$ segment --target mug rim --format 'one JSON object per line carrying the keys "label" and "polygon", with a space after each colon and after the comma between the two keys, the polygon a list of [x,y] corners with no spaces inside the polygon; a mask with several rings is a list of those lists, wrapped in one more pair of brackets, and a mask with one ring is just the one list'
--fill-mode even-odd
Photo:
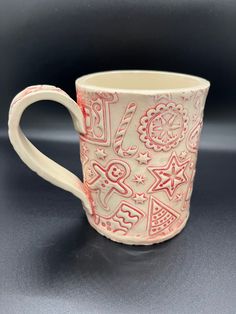
{"label": "mug rim", "polygon": [[[148,95],[166,93],[175,93],[182,92],[197,91],[203,89],[208,89],[210,86],[210,82],[202,77],[197,76],[188,74],[169,71],[145,70],[110,70],[106,71],[96,72],[84,75],[76,79],[75,83],[76,89],[79,88],[101,92],[109,92],[114,93],[116,92],[130,94],[141,94]],[[179,77],[194,80],[196,81],[196,85],[192,86],[181,87],[171,88],[152,88],[148,89],[142,88],[127,88],[113,87],[101,86],[93,84],[86,82],[87,80],[101,76],[106,76],[112,74],[155,74],[160,76],[163,75],[168,75],[171,77]]]}

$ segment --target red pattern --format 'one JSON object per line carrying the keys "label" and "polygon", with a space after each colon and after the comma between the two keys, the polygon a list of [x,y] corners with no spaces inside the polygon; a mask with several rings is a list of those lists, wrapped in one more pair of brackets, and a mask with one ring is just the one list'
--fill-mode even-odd
{"label": "red pattern", "polygon": [[95,214],[95,222],[96,224],[101,226],[102,229],[105,229],[113,233],[115,233],[123,235],[127,235],[138,222],[144,217],[144,213],[139,209],[128,202],[122,201],[119,205],[117,209],[115,211],[113,215],[106,217],[99,215]]}
{"label": "red pattern", "polygon": [[172,148],[177,146],[179,142],[183,140],[184,137],[187,130],[187,124],[188,120],[187,116],[187,112],[182,105],[172,102],[166,103],[160,103],[156,105],[157,106],[146,111],[145,115],[141,118],[140,123],[138,130],[140,136],[140,140],[144,143],[146,147],[152,149],[156,151],[168,151]]}
{"label": "red pattern", "polygon": [[105,167],[100,164],[96,161],[91,161],[91,167],[95,175],[90,181],[86,181],[86,183],[91,190],[97,192],[99,202],[104,209],[109,210],[108,203],[109,198],[115,193],[123,196],[129,198],[133,193],[132,189],[124,182],[126,178],[130,175],[130,168],[126,162],[119,160],[111,160]]}
{"label": "red pattern", "polygon": [[109,146],[111,142],[111,132],[110,109],[110,105],[116,103],[118,100],[118,95],[110,93],[88,93],[84,95],[81,91],[77,95],[77,99],[80,106],[85,117],[86,134],[81,136],[83,140],[93,144],[98,144],[102,146]]}
{"label": "red pattern", "polygon": [[[140,118],[136,115],[143,111],[140,103],[130,101],[126,104],[123,103],[122,95],[107,93],[91,93],[78,91],[78,102],[86,118],[86,135],[82,137],[82,141],[88,145],[89,150],[87,154],[88,160],[81,156],[86,161],[85,184],[89,193],[93,209],[93,221],[104,234],[110,233],[121,236],[138,237],[150,242],[164,238],[172,234],[186,222],[192,189],[196,157],[202,121],[205,94],[193,91],[189,93],[161,95],[154,97],[156,104],[145,111]],[[119,105],[112,106],[119,101],[124,111],[115,110],[111,111]],[[111,117],[116,118],[111,122]],[[130,141],[129,136],[135,141]],[[111,123],[117,126],[111,127]],[[137,132],[132,131],[136,128]],[[191,110],[187,109],[191,106]]]}
{"label": "red pattern", "polygon": [[42,90],[47,91],[56,91],[61,93],[69,97],[69,95],[59,88],[51,85],[33,85],[26,88],[15,96],[11,104],[12,106],[21,100],[26,96]]}
{"label": "red pattern", "polygon": [[190,152],[195,153],[197,152],[200,140],[200,136],[203,123],[202,119],[201,121],[200,119],[190,132],[187,138],[186,145],[188,149]]}
{"label": "red pattern", "polygon": [[113,146],[115,152],[118,156],[123,157],[130,157],[134,156],[137,151],[137,146],[132,145],[127,148],[126,149],[122,147],[125,136],[128,128],[131,122],[136,110],[137,106],[135,103],[132,103],[128,104],[124,114],[121,120],[118,128],[115,135]]}
{"label": "red pattern", "polygon": [[192,172],[190,180],[188,186],[186,190],[186,193],[184,202],[182,210],[183,211],[187,209],[188,209],[189,205],[190,205],[190,201],[192,193],[193,187],[193,183],[196,171],[195,168]]}
{"label": "red pattern", "polygon": [[207,90],[201,90],[196,92],[193,97],[195,112],[193,116],[193,120],[194,124],[187,137],[186,142],[186,146],[189,151],[196,154],[199,146],[200,138],[200,136],[203,124],[203,113],[205,101],[208,92],[208,88]]}
{"label": "red pattern", "polygon": [[[197,153],[200,135],[203,123],[203,110],[208,89],[196,91],[160,94],[152,96],[143,95],[137,98],[131,94],[121,93],[96,92],[78,89],[77,94],[78,103],[85,118],[85,134],[80,137],[80,155],[83,166],[84,185],[79,181],[75,182],[76,187],[84,190],[91,204],[92,212],[87,208],[89,217],[102,233],[130,237],[126,240],[141,238],[144,243],[158,241],[172,236],[185,224],[188,214],[194,178]],[[12,100],[11,111],[15,104],[23,99],[32,101],[39,99],[38,95],[56,94],[70,98],[65,92],[56,87],[48,85],[35,85],[25,89]]]}
{"label": "red pattern", "polygon": [[157,167],[156,166],[148,167],[148,169],[155,178],[155,181],[150,188],[149,187],[148,193],[152,193],[160,191],[165,191],[170,200],[172,199],[175,192],[181,185],[186,183],[187,181],[188,183],[188,178],[186,174],[185,173],[186,168],[188,165],[190,161],[190,159],[186,160],[182,162],[177,158],[176,153],[173,153],[168,161],[166,165]]}
{"label": "red pattern", "polygon": [[151,196],[149,206],[149,227],[148,231],[150,236],[152,237],[164,232],[167,228],[171,226],[180,216],[177,212],[156,198],[155,198]]}

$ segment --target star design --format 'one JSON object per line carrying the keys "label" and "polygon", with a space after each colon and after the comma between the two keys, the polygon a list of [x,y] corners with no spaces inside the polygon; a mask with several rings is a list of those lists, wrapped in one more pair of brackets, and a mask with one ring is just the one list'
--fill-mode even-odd
{"label": "star design", "polygon": [[97,148],[95,153],[98,159],[103,160],[107,157],[107,155],[104,150],[105,149]]}
{"label": "star design", "polygon": [[179,158],[182,160],[186,159],[187,155],[187,152],[186,151],[182,151],[179,155]]}
{"label": "star design", "polygon": [[82,163],[84,164],[89,160],[87,154],[89,151],[85,142],[81,141],[81,145],[80,154]]}
{"label": "star design", "polygon": [[135,202],[135,203],[139,204],[143,204],[148,198],[146,197],[145,193],[135,193],[134,197],[133,198]]}
{"label": "star design", "polygon": [[151,159],[151,157],[150,157],[148,152],[144,152],[146,153],[139,153],[137,158],[135,159],[137,160],[139,164],[148,164],[148,163]]}
{"label": "star design", "polygon": [[85,142],[81,142],[81,150],[84,155],[88,153],[88,151],[89,151],[87,146]]}
{"label": "star design", "polygon": [[91,164],[92,170],[95,174],[91,180],[86,182],[89,189],[96,192],[98,196],[97,199],[100,204],[104,209],[109,210],[108,205],[108,201],[114,192],[115,193],[123,196],[124,197],[131,197],[132,191],[130,187],[124,182],[126,178],[130,175],[130,170],[128,166],[125,162],[121,161],[114,161],[112,160],[104,167],[97,162],[92,160]]}
{"label": "star design", "polygon": [[90,178],[93,177],[94,173],[94,171],[90,168],[88,168],[87,171],[88,178],[89,176]]}
{"label": "star design", "polygon": [[142,175],[135,175],[133,181],[134,182],[138,184],[144,184],[145,177]]}
{"label": "star design", "polygon": [[194,96],[194,92],[192,91],[188,92],[187,93],[185,92],[182,93],[181,98],[182,101],[187,101],[192,100],[190,99]]}
{"label": "star design", "polygon": [[197,113],[195,113],[192,118],[192,121],[195,122],[196,121],[198,117]]}
{"label": "star design", "polygon": [[177,193],[175,197],[175,201],[181,201],[183,197],[183,194],[181,193]]}
{"label": "star design", "polygon": [[173,153],[165,166],[159,167],[154,166],[152,167],[148,167],[148,169],[155,178],[155,181],[148,191],[148,193],[152,193],[161,190],[165,191],[170,200],[172,199],[173,195],[180,185],[185,184],[188,180],[188,179],[185,173],[186,167],[188,166],[190,159],[186,160],[182,162],[177,159],[176,153]]}
{"label": "star design", "polygon": [[194,163],[192,162],[190,162],[189,167],[191,170],[194,166]]}

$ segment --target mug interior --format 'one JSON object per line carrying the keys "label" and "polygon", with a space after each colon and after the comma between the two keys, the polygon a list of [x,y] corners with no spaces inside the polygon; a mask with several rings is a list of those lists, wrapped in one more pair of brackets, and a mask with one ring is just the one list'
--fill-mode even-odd
{"label": "mug interior", "polygon": [[118,90],[126,92],[139,91],[159,91],[161,90],[166,92],[171,90],[179,90],[208,88],[210,84],[207,80],[199,77],[186,74],[177,73],[171,72],[151,71],[137,70],[130,70],[126,71],[114,71],[100,72],[83,76],[76,80],[76,86],[95,89],[110,90]]}

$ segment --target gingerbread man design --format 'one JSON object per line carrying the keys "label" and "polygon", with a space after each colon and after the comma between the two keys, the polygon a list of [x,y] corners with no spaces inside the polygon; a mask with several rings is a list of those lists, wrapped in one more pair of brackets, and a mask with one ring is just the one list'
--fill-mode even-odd
{"label": "gingerbread man design", "polygon": [[131,197],[132,193],[132,189],[125,183],[125,179],[130,175],[130,169],[127,163],[123,162],[125,161],[112,160],[104,167],[96,161],[91,161],[91,167],[94,173],[94,175],[91,180],[86,182],[90,190],[97,192],[98,196],[98,200],[100,204],[104,209],[109,210],[108,203],[109,198],[111,197],[114,192],[125,197]]}

